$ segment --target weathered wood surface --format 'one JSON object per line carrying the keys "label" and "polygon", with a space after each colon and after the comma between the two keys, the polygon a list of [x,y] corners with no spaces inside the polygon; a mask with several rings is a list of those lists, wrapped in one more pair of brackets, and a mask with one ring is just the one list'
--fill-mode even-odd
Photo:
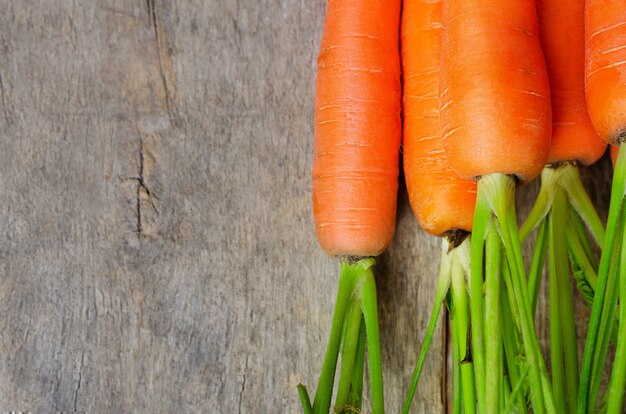
{"label": "weathered wood surface", "polygon": [[[0,0],[0,316],[0,411],[25,410],[36,412],[298,412],[296,384],[315,385],[329,328],[338,270],[337,261],[323,255],[316,244],[311,217],[311,167],[315,60],[323,20],[324,0],[212,0],[180,1],[152,0],[34,1]],[[398,412],[430,311],[438,262],[439,242],[419,230],[401,192],[396,240],[378,266],[382,340],[388,412]],[[416,412],[441,412],[441,338],[438,332],[417,398]],[[593,191],[606,213],[609,168],[606,160],[587,174],[587,182],[601,183]],[[521,191],[522,200],[531,200],[536,184]]]}

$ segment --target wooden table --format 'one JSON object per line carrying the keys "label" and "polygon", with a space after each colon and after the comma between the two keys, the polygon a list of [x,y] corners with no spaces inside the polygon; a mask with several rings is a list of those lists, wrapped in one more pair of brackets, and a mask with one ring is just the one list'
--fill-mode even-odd
{"label": "wooden table", "polygon": [[[34,1],[0,0],[0,308],[3,324],[0,334],[0,409],[45,412],[143,412],[278,413],[299,411],[296,386],[300,382],[315,387],[330,324],[339,263],[319,250],[312,225],[310,176],[312,155],[314,75],[324,9],[324,0],[187,0],[64,0]],[[399,195],[397,236],[391,249],[382,256],[377,267],[387,409],[398,413],[430,312],[439,260],[439,241],[419,230],[408,205],[405,189]],[[415,412],[442,412],[442,348],[439,330],[417,396]],[[610,168],[607,159],[584,174],[592,195],[606,217]],[[535,183],[521,190],[521,212],[526,211],[538,188]],[[542,339],[548,338],[545,322],[538,328]],[[589,312],[579,305],[582,322]]]}

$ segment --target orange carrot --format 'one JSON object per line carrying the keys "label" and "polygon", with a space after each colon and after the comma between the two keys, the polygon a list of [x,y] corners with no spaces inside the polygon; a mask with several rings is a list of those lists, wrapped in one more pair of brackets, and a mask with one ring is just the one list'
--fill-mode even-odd
{"label": "orange carrot", "polygon": [[[515,340],[511,325],[504,323],[507,313],[501,305],[502,297],[509,297],[512,314],[517,315],[525,362],[530,370],[527,379],[533,412],[556,411],[551,391],[545,388],[548,376],[533,323],[532,304],[522,256],[515,209],[515,179],[524,182],[534,179],[545,166],[549,153],[552,118],[548,77],[539,38],[536,5],[534,0],[449,0],[444,3],[440,85],[439,90],[440,122],[445,150],[453,168],[463,177],[477,179],[477,200],[472,230],[470,288],[472,354],[476,375],[476,392],[479,412],[500,412],[505,397],[502,393],[506,379],[502,351],[503,340]],[[510,294],[500,295],[501,284]]]}
{"label": "orange carrot", "polygon": [[402,39],[402,56],[404,89],[403,96],[404,125],[403,146],[404,172],[411,206],[422,228],[431,234],[439,236],[454,230],[471,231],[476,195],[476,184],[471,180],[462,179],[451,169],[444,151],[439,125],[439,114],[438,91],[441,42],[441,1],[414,0],[405,2],[403,10],[401,31]]}
{"label": "orange carrot", "polygon": [[592,164],[600,158],[606,149],[606,145],[594,129],[586,108],[584,88],[584,0],[539,0],[537,4],[540,26],[540,34],[550,82],[553,117],[552,139],[548,163],[555,163],[565,161],[579,161],[586,166]]}
{"label": "orange carrot", "polygon": [[313,170],[313,210],[317,235],[322,249],[330,255],[340,256],[341,266],[337,296],[328,343],[318,384],[312,405],[304,385],[298,388],[305,413],[329,413],[338,358],[338,353],[342,354],[334,411],[341,412],[348,407],[360,410],[366,345],[372,407],[371,413],[384,413],[384,402],[376,288],[373,272],[375,258],[389,246],[394,233],[399,168],[398,164],[401,133],[401,93],[399,44],[400,0],[328,0],[319,57],[315,109],[315,136]]}
{"label": "orange carrot", "polygon": [[585,72],[587,103],[590,116],[594,126],[602,138],[611,144],[615,144],[626,136],[626,69],[626,7],[622,0],[587,0],[586,13],[586,61]]}
{"label": "orange carrot", "polygon": [[549,84],[537,31],[537,19],[534,1],[451,0],[444,5],[444,26],[440,96],[440,119],[445,148],[453,166],[462,176],[477,177],[492,173],[512,174],[523,181],[531,180],[539,174],[547,161],[550,143],[551,117]]}
{"label": "orange carrot", "polygon": [[321,246],[330,255],[375,256],[383,252],[391,242],[395,226],[396,198],[398,182],[398,157],[401,133],[401,92],[398,42],[400,1],[330,0],[327,6],[327,14],[318,63],[317,89],[315,119],[315,155],[313,169],[313,194],[316,229]]}
{"label": "orange carrot", "polygon": [[469,308],[466,281],[469,268],[469,232],[472,226],[476,196],[476,183],[472,180],[464,179],[451,169],[444,150],[439,124],[439,111],[438,94],[442,24],[442,0],[406,0],[403,4],[401,31],[401,50],[403,70],[403,109],[404,119],[403,152],[404,171],[410,202],[414,213],[422,228],[433,235],[444,237],[442,246],[439,276],[432,311],[403,409],[403,413],[408,413],[422,372],[445,297],[449,295],[454,305],[449,309],[452,328],[452,353],[456,366],[454,383],[460,385],[463,406],[466,412],[474,412],[476,405],[473,365],[468,354]]}

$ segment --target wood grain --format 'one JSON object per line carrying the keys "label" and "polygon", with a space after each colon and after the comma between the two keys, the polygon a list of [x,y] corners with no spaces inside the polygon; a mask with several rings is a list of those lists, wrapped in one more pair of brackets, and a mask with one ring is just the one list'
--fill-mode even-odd
{"label": "wood grain", "polygon": [[[315,386],[328,333],[338,271],[337,261],[322,254],[315,239],[311,210],[311,172],[315,62],[324,12],[323,0],[193,0],[174,2],[164,0],[34,1],[0,0],[0,247],[0,313],[3,327],[0,331],[0,411],[67,412],[299,412],[296,384]],[[399,411],[430,311],[438,265],[439,241],[418,230],[404,192],[400,194],[397,237],[391,249],[383,255],[377,268],[388,413]],[[435,339],[414,412],[440,412],[443,408],[441,381],[441,337]],[[610,168],[606,161],[586,173],[586,181],[606,216]],[[533,185],[521,190],[521,208],[526,212],[537,187]],[[541,336],[548,338],[543,322]]]}

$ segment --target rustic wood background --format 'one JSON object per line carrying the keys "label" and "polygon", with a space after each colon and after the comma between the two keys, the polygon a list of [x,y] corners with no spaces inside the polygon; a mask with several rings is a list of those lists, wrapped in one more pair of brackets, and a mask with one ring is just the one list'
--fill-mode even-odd
{"label": "rustic wood background", "polygon": [[[0,411],[19,410],[38,412],[229,412],[258,413],[299,412],[296,384],[315,386],[328,333],[338,271],[338,262],[319,251],[312,226],[310,173],[311,167],[315,65],[324,12],[324,0],[91,0],[0,0],[0,316]],[[438,265],[439,241],[419,230],[402,191],[399,197],[397,239],[377,266],[387,409],[398,413],[429,315]],[[439,330],[418,394],[414,412],[442,412],[441,378],[442,348]],[[585,173],[585,181],[606,216],[610,167],[606,159]],[[538,187],[535,183],[520,190],[521,212],[525,212]],[[580,306],[582,327],[588,312]],[[540,335],[548,338],[543,322]]]}

